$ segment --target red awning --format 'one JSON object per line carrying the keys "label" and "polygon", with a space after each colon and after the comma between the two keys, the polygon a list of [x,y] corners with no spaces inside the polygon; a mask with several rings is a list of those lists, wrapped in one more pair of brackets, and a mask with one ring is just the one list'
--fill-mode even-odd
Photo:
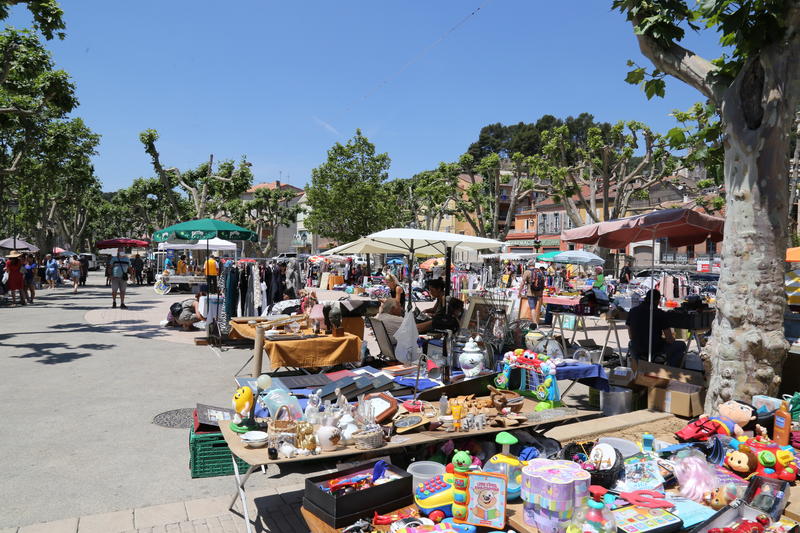
{"label": "red awning", "polygon": [[667,238],[670,246],[677,247],[702,243],[709,239],[716,242],[723,240],[724,219],[687,209],[667,209],[626,218],[588,225],[564,231],[561,236],[563,241],[597,245],[606,248],[622,248],[633,242],[643,241],[658,238]]}
{"label": "red awning", "polygon": [[121,248],[141,248],[149,246],[149,242],[141,240],[126,238],[118,238],[116,239],[110,239],[97,242],[96,246],[98,249]]}

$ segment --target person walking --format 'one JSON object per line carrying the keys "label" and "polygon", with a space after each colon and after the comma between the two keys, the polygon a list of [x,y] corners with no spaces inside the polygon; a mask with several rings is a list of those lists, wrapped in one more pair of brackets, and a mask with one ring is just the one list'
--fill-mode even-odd
{"label": "person walking", "polygon": [[55,287],[58,276],[58,261],[53,258],[51,254],[47,254],[45,264],[45,277],[48,284],[48,289],[54,289]]}
{"label": "person walking", "polygon": [[80,283],[81,271],[81,264],[77,256],[72,256],[69,262],[69,266],[70,278],[73,284],[73,294],[77,294],[77,290]]}
{"label": "person walking", "polygon": [[143,285],[143,278],[142,274],[144,265],[141,256],[137,253],[132,260],[131,264],[133,268],[137,285]]}
{"label": "person walking", "polygon": [[118,249],[117,256],[112,259],[111,263],[111,276],[110,280],[112,291],[112,308],[116,308],[116,299],[118,291],[120,296],[120,309],[127,309],[125,302],[125,297],[129,272],[131,269],[131,260],[125,256],[125,252],[121,249]]}
{"label": "person walking", "polygon": [[521,290],[525,290],[527,294],[528,304],[531,311],[533,322],[538,328],[544,289],[546,284],[545,271],[544,267],[536,268],[535,264],[532,260],[529,264],[529,269],[525,271],[520,287]]}
{"label": "person walking", "polygon": [[29,254],[26,263],[24,266],[24,291],[29,303],[33,304],[35,295],[36,285],[36,281],[38,274],[38,266],[34,254]]}
{"label": "person walking", "polygon": [[89,268],[89,257],[85,256],[79,256],[79,261],[81,265],[80,286],[85,286],[87,280]]}
{"label": "person walking", "polygon": [[14,250],[7,256],[7,260],[5,265],[5,269],[8,275],[6,286],[7,291],[11,293],[12,305],[16,305],[16,298],[15,293],[18,293],[20,298],[20,305],[26,305],[26,301],[24,289],[24,279],[22,271],[22,263],[21,259],[22,255],[18,251]]}

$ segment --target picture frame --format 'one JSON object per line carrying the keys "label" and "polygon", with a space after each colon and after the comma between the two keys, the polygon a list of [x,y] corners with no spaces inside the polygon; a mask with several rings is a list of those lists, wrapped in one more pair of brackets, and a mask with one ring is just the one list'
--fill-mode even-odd
{"label": "picture frame", "polygon": [[461,319],[461,328],[468,329],[474,332],[477,328],[478,313],[479,314],[481,323],[485,323],[493,309],[498,308],[505,309],[507,322],[510,323],[518,318],[519,311],[520,299],[516,298],[485,296],[470,296],[468,305]]}
{"label": "picture frame", "polygon": [[388,407],[380,413],[376,413],[375,420],[379,425],[390,421],[397,414],[399,406],[397,400],[389,394],[384,392],[379,392],[377,393],[373,393],[367,394],[364,398],[365,401],[369,401],[375,399],[380,399],[387,403]]}
{"label": "picture frame", "polygon": [[500,473],[480,472],[469,472],[466,501],[467,513],[463,523],[495,529],[504,529],[507,511],[507,497],[508,481],[506,476]]}

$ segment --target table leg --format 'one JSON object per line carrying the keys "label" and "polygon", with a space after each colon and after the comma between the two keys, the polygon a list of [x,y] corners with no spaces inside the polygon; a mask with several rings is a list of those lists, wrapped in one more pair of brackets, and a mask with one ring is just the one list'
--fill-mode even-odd
{"label": "table leg", "polygon": [[243,477],[240,474],[235,455],[231,454],[237,486],[237,493],[235,493],[228,509],[232,511],[238,497],[240,499],[242,506],[242,514],[245,522],[247,533],[253,533],[248,510],[246,494],[244,487],[249,477],[258,467],[256,466],[250,465]]}

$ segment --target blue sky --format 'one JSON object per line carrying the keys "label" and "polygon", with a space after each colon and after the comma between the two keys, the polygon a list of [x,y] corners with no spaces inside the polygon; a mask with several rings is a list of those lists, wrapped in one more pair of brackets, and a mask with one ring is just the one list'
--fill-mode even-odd
{"label": "blue sky", "polygon": [[[624,82],[629,57],[645,65],[628,22],[604,0],[538,0],[276,1],[142,0],[127,2],[100,0],[62,0],[67,26],[67,39],[48,43],[58,66],[73,75],[81,105],[77,111],[102,138],[95,168],[107,191],[125,187],[136,177],[153,175],[150,163],[138,139],[138,132],[153,127],[162,135],[158,147],[166,166],[195,167],[213,153],[217,159],[248,157],[258,181],[284,180],[301,187],[310,180],[310,170],[324,161],[327,149],[336,141],[346,141],[359,126],[380,151],[388,152],[392,160],[391,177],[405,177],[459,157],[476,138],[482,126],[493,122],[530,122],[547,113],[563,117],[586,111],[603,121],[641,120],[662,132],[675,125],[668,112],[687,108],[701,97],[677,81],[668,82],[666,99],[647,101],[641,90]],[[420,54],[479,5],[483,9],[420,58]],[[715,52],[714,35],[689,40],[699,52]],[[28,26],[27,12],[16,7],[9,24]]]}

